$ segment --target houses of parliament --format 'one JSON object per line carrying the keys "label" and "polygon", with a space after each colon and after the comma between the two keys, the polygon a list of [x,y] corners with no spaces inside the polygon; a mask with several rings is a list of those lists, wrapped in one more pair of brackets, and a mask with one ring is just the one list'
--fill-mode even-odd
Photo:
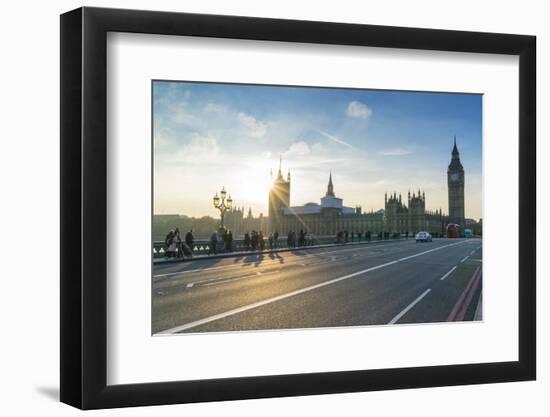
{"label": "houses of parliament", "polygon": [[328,173],[328,182],[325,195],[321,197],[319,203],[310,202],[300,206],[292,206],[290,201],[291,183],[290,170],[284,178],[280,165],[269,194],[268,216],[253,217],[250,208],[246,216],[243,208],[236,208],[225,214],[226,226],[232,230],[236,236],[251,230],[261,230],[265,232],[278,232],[285,235],[289,231],[304,231],[318,236],[335,234],[340,231],[362,233],[369,231],[376,234],[385,232],[414,234],[419,231],[428,231],[435,235],[444,234],[448,223],[455,223],[463,227],[474,220],[465,219],[464,189],[465,177],[455,139],[447,174],[449,212],[445,213],[441,210],[426,210],[426,193],[420,190],[408,193],[405,197],[398,193],[386,194],[384,208],[377,211],[363,212],[361,206],[349,207],[345,206],[342,198],[337,197],[332,177],[332,172]]}

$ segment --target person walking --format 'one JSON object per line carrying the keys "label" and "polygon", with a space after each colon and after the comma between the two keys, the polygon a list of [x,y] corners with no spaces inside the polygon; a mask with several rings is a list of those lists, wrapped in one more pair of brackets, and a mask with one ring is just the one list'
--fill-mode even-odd
{"label": "person walking", "polygon": [[259,249],[262,251],[264,251],[265,247],[265,245],[263,233],[261,230],[258,235],[259,245]]}
{"label": "person walking", "polygon": [[272,232],[269,233],[268,242],[269,246],[269,250],[272,250],[273,248],[273,244],[274,236]]}
{"label": "person walking", "polygon": [[273,234],[274,246],[276,249],[278,246],[278,241],[279,235],[278,231],[275,231],[274,236]]}
{"label": "person walking", "polygon": [[299,239],[298,244],[300,246],[304,246],[305,244],[305,234],[303,229],[300,229],[299,235]]}
{"label": "person walking", "polygon": [[244,243],[246,251],[248,251],[250,250],[251,240],[250,235],[247,231],[244,236]]}
{"label": "person walking", "polygon": [[193,250],[194,238],[193,232],[191,228],[186,234],[185,237],[185,242],[191,251]]}
{"label": "person walking", "polygon": [[231,231],[227,232],[227,240],[225,243],[225,249],[228,253],[229,252],[233,251],[233,232],[230,230]]}
{"label": "person walking", "polygon": [[164,243],[165,252],[165,256],[169,258],[174,257],[175,255],[176,247],[174,237],[174,231],[170,230],[168,234],[166,235]]}
{"label": "person walking", "polygon": [[218,238],[218,235],[216,231],[214,231],[211,236],[210,239],[210,243],[208,255],[209,255],[213,252],[216,256],[217,252]]}
{"label": "person walking", "polygon": [[183,243],[181,239],[179,230],[180,229],[176,228],[174,234],[174,238],[176,246],[176,252],[175,254],[177,258],[183,257],[183,247],[182,245]]}

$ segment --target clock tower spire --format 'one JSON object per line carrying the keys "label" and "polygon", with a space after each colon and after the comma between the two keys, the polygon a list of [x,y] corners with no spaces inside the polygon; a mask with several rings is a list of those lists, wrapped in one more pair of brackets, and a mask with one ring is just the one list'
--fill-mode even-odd
{"label": "clock tower spire", "polygon": [[449,222],[464,225],[465,214],[464,191],[464,170],[460,160],[460,156],[456,142],[456,134],[454,140],[454,146],[452,150],[452,156],[451,161],[448,167],[447,175],[448,185],[448,196]]}

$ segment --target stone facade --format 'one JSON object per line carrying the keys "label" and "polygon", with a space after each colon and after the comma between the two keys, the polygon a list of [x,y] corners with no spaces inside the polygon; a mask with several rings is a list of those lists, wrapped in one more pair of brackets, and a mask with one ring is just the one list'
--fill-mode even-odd
{"label": "stone facade", "polygon": [[335,235],[342,230],[354,234],[369,232],[376,234],[385,232],[414,234],[420,231],[427,231],[437,236],[445,234],[447,224],[453,222],[461,225],[465,225],[464,208],[464,170],[461,163],[455,139],[451,160],[447,174],[448,183],[449,215],[443,213],[442,209],[430,210],[426,209],[426,196],[424,191],[408,192],[406,201],[397,193],[386,195],[384,208],[377,211],[363,212],[360,206],[346,208],[342,198],[337,197],[334,188],[332,173],[330,173],[326,192],[319,203],[310,202],[300,206],[291,206],[290,196],[291,184],[290,170],[284,179],[280,166],[269,195],[268,216],[253,217],[250,209],[246,215],[244,208],[235,208],[226,214],[225,224],[237,236],[252,230],[263,231],[264,233],[277,232],[281,235],[285,235],[290,231],[311,233],[317,236]]}

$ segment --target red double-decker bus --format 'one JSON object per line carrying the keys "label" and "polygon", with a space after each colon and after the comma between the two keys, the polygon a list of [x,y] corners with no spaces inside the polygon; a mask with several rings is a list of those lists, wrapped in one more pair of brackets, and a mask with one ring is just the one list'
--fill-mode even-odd
{"label": "red double-decker bus", "polygon": [[460,237],[460,226],[457,224],[448,224],[447,227],[447,237],[450,238],[456,238]]}

